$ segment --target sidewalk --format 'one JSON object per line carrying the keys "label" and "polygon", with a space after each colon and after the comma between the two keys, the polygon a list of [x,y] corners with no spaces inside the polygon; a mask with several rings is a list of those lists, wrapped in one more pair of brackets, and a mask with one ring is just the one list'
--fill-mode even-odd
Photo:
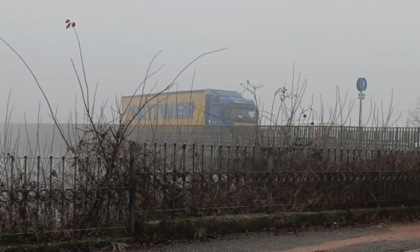
{"label": "sidewalk", "polygon": [[323,231],[307,231],[296,233],[289,233],[263,232],[232,235],[217,238],[202,242],[197,241],[180,243],[175,243],[168,245],[146,249],[146,251],[215,251],[276,251],[299,252],[319,251],[350,252],[370,252],[393,251],[420,252],[420,223],[414,223],[410,224],[395,224],[387,226],[378,225],[364,228],[344,228],[330,229]]}

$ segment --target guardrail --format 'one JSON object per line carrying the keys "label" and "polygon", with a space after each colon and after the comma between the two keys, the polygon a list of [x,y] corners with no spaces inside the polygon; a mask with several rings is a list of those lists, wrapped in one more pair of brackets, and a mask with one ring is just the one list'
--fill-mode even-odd
{"label": "guardrail", "polygon": [[268,126],[252,127],[248,126],[228,127],[202,126],[136,126],[132,128],[133,133],[129,138],[135,141],[152,143],[157,142],[198,144],[203,143],[209,143],[227,145],[245,145],[284,146],[316,146],[320,148],[330,147],[350,148],[395,149],[413,150],[419,147],[420,139],[420,128],[400,127],[365,127],[335,126]]}

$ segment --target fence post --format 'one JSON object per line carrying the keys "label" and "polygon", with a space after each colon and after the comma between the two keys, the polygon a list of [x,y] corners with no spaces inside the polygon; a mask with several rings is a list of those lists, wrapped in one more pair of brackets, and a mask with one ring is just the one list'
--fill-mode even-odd
{"label": "fence post", "polygon": [[419,145],[420,143],[420,127],[418,127],[417,130],[417,135],[416,142],[414,146],[416,148],[420,147]]}
{"label": "fence post", "polygon": [[377,152],[377,170],[380,171],[381,171],[381,165],[380,167],[381,163],[381,149],[378,149]]}
{"label": "fence post", "polygon": [[136,155],[136,149],[137,151],[136,145],[133,141],[131,144],[130,142],[130,165],[129,170],[130,168],[129,185],[130,190],[129,207],[129,219],[130,231],[130,235],[134,235],[135,231],[136,213],[136,169],[135,165]]}
{"label": "fence post", "polygon": [[273,192],[273,159],[272,146],[269,146],[268,148],[267,161],[267,170],[268,174],[267,187],[267,196],[268,212],[271,213],[273,212],[273,198],[272,200]]}

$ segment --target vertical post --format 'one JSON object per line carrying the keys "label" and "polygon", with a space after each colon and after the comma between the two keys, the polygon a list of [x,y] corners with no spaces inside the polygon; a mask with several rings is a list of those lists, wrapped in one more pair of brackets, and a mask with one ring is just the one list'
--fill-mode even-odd
{"label": "vertical post", "polygon": [[346,150],[346,168],[348,168],[349,164],[349,156],[350,150],[348,147]]}
{"label": "vertical post", "polygon": [[360,105],[359,108],[359,126],[358,131],[359,129],[358,138],[359,138],[358,141],[358,147],[361,148],[362,148],[362,131],[363,133],[362,126],[362,99],[363,101],[362,97],[363,93],[361,91],[359,94]]}
{"label": "vertical post", "polygon": [[213,175],[213,144],[211,144],[210,149],[210,163],[209,161],[210,165],[210,173],[212,177]]}
{"label": "vertical post", "polygon": [[[90,161],[89,160],[89,156],[88,156],[86,157],[85,158],[85,193],[87,194],[89,190],[89,186],[92,180],[91,179],[88,175],[90,174],[90,169],[89,165]],[[88,207],[88,197],[83,197],[85,198],[84,207],[84,211],[87,211]],[[94,175],[94,172],[93,173]]]}
{"label": "vertical post", "polygon": [[418,127],[417,130],[417,134],[416,141],[414,145],[414,146],[417,150],[420,146],[420,127]]}
{"label": "vertical post", "polygon": [[267,199],[268,211],[270,214],[273,210],[273,204],[272,200],[273,192],[273,159],[272,146],[269,146],[267,154],[267,170],[268,174],[267,187]]}
{"label": "vertical post", "polygon": [[[27,180],[27,157],[25,154],[24,159],[24,166],[23,183],[23,189],[25,193],[26,193],[28,189]],[[24,227],[24,232],[27,233],[28,231],[28,222],[26,218],[26,213],[23,217]],[[27,209],[26,205],[27,201],[28,200],[23,199],[23,209]]]}
{"label": "vertical post", "polygon": [[64,183],[65,179],[65,158],[63,155],[61,159],[62,164],[61,177],[61,227],[63,230],[65,226],[65,222],[64,218],[65,214],[64,213],[65,209],[64,207],[65,187]]}
{"label": "vertical post", "polygon": [[9,218],[10,230],[9,228],[10,233],[13,233],[14,229],[13,220],[13,213],[14,195],[14,163],[15,159],[14,156],[12,156],[10,157],[11,161],[11,170],[10,189],[10,199],[9,197],[10,203],[9,214]]}
{"label": "vertical post", "polygon": [[252,162],[251,166],[252,170],[253,172],[253,170],[256,166],[256,150],[255,152],[256,147],[254,144],[252,147]]}
{"label": "vertical post", "polygon": [[136,148],[135,143],[131,143],[130,146],[130,168],[129,185],[130,191],[129,206],[129,219],[130,231],[130,235],[134,235],[135,231],[136,213],[136,173],[135,164]]}
{"label": "vertical post", "polygon": [[182,169],[182,172],[185,173],[186,171],[186,146],[187,148],[186,143],[183,143],[182,148],[182,155],[180,164]]}
{"label": "vertical post", "polygon": [[230,144],[226,147],[228,148],[227,153],[227,157],[226,168],[223,170],[227,171],[231,170],[229,166],[230,166],[230,162],[231,148],[231,144]]}
{"label": "vertical post", "polygon": [[40,165],[41,159],[40,161],[40,156],[37,156],[37,184],[36,189],[37,187],[36,200],[36,223],[35,221],[36,230],[38,230],[39,226],[39,208],[40,202],[39,204],[40,196],[40,185],[39,187],[40,179],[40,169],[41,163]]}
{"label": "vertical post", "polygon": [[163,165],[163,169],[165,181],[166,183],[166,172],[167,168],[166,170],[167,162],[167,143],[165,142],[163,146],[163,162],[164,160]]}
{"label": "vertical post", "polygon": [[[97,188],[99,187],[100,183],[101,176],[102,170],[102,163],[101,158],[99,155],[96,157],[97,163],[96,172],[94,167],[93,170],[92,168],[93,174],[95,181],[93,185],[93,188],[95,188],[95,199],[96,197],[97,199],[99,190]],[[100,223],[99,217],[96,225],[97,231],[98,233],[101,224]],[[96,180],[95,177],[95,171],[96,173]]]}
{"label": "vertical post", "polygon": [[157,144],[155,141],[153,149],[153,157],[152,164],[149,166],[152,168],[153,186],[153,198],[156,198],[157,180],[157,173],[156,175],[158,168],[159,170],[157,163]]}
{"label": "vertical post", "polygon": [[334,164],[337,160],[337,147],[335,147],[334,150]]}
{"label": "vertical post", "polygon": [[[163,145],[163,179],[163,187],[166,188],[168,181],[167,170],[166,165],[167,167],[167,145],[166,141]],[[163,196],[164,202],[167,202],[167,190],[163,190]]]}
{"label": "vertical post", "polygon": [[185,190],[186,174],[186,161],[185,163],[186,155],[186,144],[185,142],[182,146],[182,156],[180,165],[182,166],[182,177],[181,175],[182,182],[182,187],[183,191]]}
{"label": "vertical post", "polygon": [[204,143],[202,143],[201,148],[201,171],[199,183],[200,183],[200,203],[199,207],[203,207],[203,193],[204,175]]}
{"label": "vertical post", "polygon": [[49,216],[52,221],[53,219],[52,201],[52,191],[53,193],[52,184],[52,172],[53,174],[52,168],[53,158],[50,154],[49,161],[49,212],[50,216]]}
{"label": "vertical post", "polygon": [[219,144],[218,149],[218,160],[219,158],[218,162],[219,160],[218,165],[218,169],[219,177],[222,169],[222,146],[223,145]]}
{"label": "vertical post", "polygon": [[365,98],[365,94],[362,92],[366,91],[367,86],[367,82],[365,78],[358,78],[356,85],[357,89],[359,92],[358,97],[360,101],[359,110],[359,116],[358,139],[358,146],[360,149],[363,145],[363,138],[362,133],[363,135],[362,122],[362,102]]}
{"label": "vertical post", "polygon": [[252,167],[254,166],[250,165],[252,166],[249,165],[249,161],[248,161],[249,159],[247,151],[248,147],[247,145],[244,146],[243,159],[243,164],[242,171],[246,172],[248,167]]}
{"label": "vertical post", "polygon": [[359,95],[360,104],[359,107],[359,128],[363,127],[362,126],[362,108],[363,92],[360,92]]}
{"label": "vertical post", "polygon": [[202,143],[201,148],[201,172],[203,175],[204,171],[204,143]]}
{"label": "vertical post", "polygon": [[76,229],[77,229],[76,224],[78,224],[76,221],[76,214],[77,216],[76,207],[76,201],[77,197],[76,193],[77,179],[77,170],[79,166],[78,165],[79,159],[76,155],[74,158],[74,165],[73,182],[73,195],[72,193],[73,199],[73,230]]}
{"label": "vertical post", "polygon": [[172,200],[172,209],[173,211],[176,207],[175,193],[178,180],[177,179],[177,172],[176,159],[177,145],[175,142],[173,145],[173,164],[174,166],[172,170],[173,178],[171,194]]}
{"label": "vertical post", "polygon": [[238,168],[239,156],[239,144],[237,144],[236,149],[235,157],[234,166],[235,171],[238,171],[237,166]]}
{"label": "vertical post", "polygon": [[192,146],[192,172],[194,175],[196,171],[195,166],[195,143],[193,143]]}

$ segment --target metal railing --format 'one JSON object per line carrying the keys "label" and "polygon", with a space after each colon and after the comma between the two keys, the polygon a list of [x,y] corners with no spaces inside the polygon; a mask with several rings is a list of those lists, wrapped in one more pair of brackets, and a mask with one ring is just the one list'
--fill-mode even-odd
{"label": "metal railing", "polygon": [[201,215],[225,213],[252,212],[328,210],[357,207],[416,205],[420,204],[420,166],[420,152],[403,150],[345,149],[338,148],[290,147],[265,148],[250,146],[175,144],[143,144],[138,155],[141,168],[137,170],[138,206],[138,214],[143,217],[157,217],[171,215]]}
{"label": "metal railing", "polygon": [[200,216],[212,214],[284,211],[314,211],[357,207],[415,205],[420,205],[420,151],[357,148],[350,149],[307,146],[273,147],[201,144],[132,144],[127,155],[116,160],[89,157],[59,158],[24,157],[20,158],[12,156],[0,157],[0,239],[19,236],[32,240],[46,240],[72,238],[89,235],[134,233],[136,218],[184,215]]}
{"label": "metal railing", "polygon": [[180,143],[184,142],[191,144],[209,143],[226,145],[230,144],[235,145],[250,145],[295,146],[306,146],[352,148],[395,149],[402,150],[400,149],[412,150],[420,146],[420,128],[400,127],[365,127],[335,126],[267,126],[253,127],[249,126],[227,127],[203,126],[137,126],[132,128],[133,132],[130,137],[133,141],[153,143],[155,142]]}
{"label": "metal railing", "polygon": [[124,170],[122,163],[111,168],[100,158],[57,158],[25,157],[19,158],[12,156],[0,157],[0,240],[7,240],[10,235],[19,236],[26,241],[60,239],[80,237],[85,235],[119,233],[127,233],[129,229],[129,207],[128,202],[130,190],[127,178],[128,171]]}

